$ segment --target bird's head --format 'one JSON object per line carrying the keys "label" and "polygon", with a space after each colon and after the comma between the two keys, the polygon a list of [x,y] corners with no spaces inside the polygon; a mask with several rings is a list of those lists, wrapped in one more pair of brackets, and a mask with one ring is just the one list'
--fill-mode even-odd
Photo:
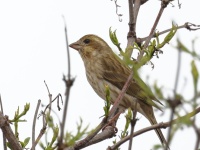
{"label": "bird's head", "polygon": [[83,60],[92,58],[99,57],[102,55],[109,53],[112,51],[111,49],[105,41],[99,37],[95,35],[89,34],[87,35],[86,35],[79,39],[78,41],[71,44],[69,46],[74,49],[78,51],[80,54]]}

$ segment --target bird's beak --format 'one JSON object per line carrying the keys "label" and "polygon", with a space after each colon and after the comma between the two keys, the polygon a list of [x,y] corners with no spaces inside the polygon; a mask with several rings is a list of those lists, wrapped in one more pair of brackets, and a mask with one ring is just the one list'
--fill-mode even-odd
{"label": "bird's beak", "polygon": [[75,43],[72,43],[68,46],[78,51],[83,47],[77,42],[73,42]]}

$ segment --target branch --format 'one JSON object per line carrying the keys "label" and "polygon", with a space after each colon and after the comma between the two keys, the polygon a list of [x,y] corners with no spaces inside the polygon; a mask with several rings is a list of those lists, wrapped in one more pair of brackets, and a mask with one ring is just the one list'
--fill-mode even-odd
{"label": "branch", "polygon": [[200,107],[197,108],[197,109],[183,116],[168,122],[155,124],[148,127],[142,129],[136,132],[132,135],[130,135],[121,140],[112,146],[108,148],[111,148],[108,150],[113,150],[117,148],[124,143],[132,138],[144,133],[158,128],[165,128],[169,127],[174,124],[178,123],[179,120],[182,120],[182,118],[190,118],[194,116],[200,112]]}
{"label": "branch", "polygon": [[35,143],[36,145],[35,140],[35,131],[36,121],[38,113],[39,108],[41,103],[41,100],[38,100],[37,106],[35,112],[32,126],[32,146],[31,150],[35,150],[35,145],[36,147]]}
{"label": "branch", "polygon": [[[119,14],[118,11],[118,7],[122,7],[121,6],[117,4],[117,0],[114,0],[116,9],[116,15],[117,15],[120,22],[122,22],[122,19],[120,18],[122,15],[123,14]],[[111,1],[112,1],[113,0],[111,0]]]}
{"label": "branch", "polygon": [[127,42],[126,52],[124,52],[128,55],[127,56],[131,57],[133,51],[133,47],[132,49],[134,43],[136,39],[136,26],[137,18],[139,10],[141,3],[141,1],[139,0],[135,0],[134,3],[134,8],[133,5],[133,0],[129,0],[128,3],[129,1],[129,31],[127,36],[128,44]]}
{"label": "branch", "polygon": [[115,113],[119,107],[118,107],[123,98],[126,93],[126,92],[128,89],[128,88],[130,85],[133,78],[133,71],[132,71],[123,87],[121,91],[120,92],[120,93],[115,101],[115,104],[114,102],[113,106],[110,111],[109,116],[113,116],[114,113],[115,115]]}
{"label": "branch", "polygon": [[[78,142],[72,147],[65,148],[64,150],[72,150],[81,149],[93,144],[95,144],[102,141],[112,137],[115,135],[115,131],[113,127],[109,126],[106,127],[101,133],[97,134],[100,130],[105,124],[105,117],[100,124],[96,129],[95,131],[94,131],[90,134],[84,139]],[[124,143],[132,138],[149,131],[159,128],[165,128],[169,127],[174,124],[177,124],[179,120],[181,120],[186,117],[187,119],[188,117],[190,118],[194,116],[200,112],[200,107],[198,107],[198,108],[190,113],[187,114],[183,116],[168,122],[155,124],[151,126],[144,128],[124,138],[112,146],[107,148],[107,150],[113,150],[115,149]]]}
{"label": "branch", "polygon": [[116,133],[113,127],[111,126],[107,126],[102,132],[95,136],[88,142],[82,147],[79,147],[79,149],[92,145],[107,139],[110,138],[112,138]]}
{"label": "branch", "polygon": [[66,44],[67,53],[68,63],[68,75],[66,80],[66,76],[63,75],[63,80],[65,84],[66,88],[65,97],[66,95],[64,107],[63,114],[62,122],[60,123],[61,127],[60,132],[60,136],[58,140],[58,150],[61,146],[62,148],[64,135],[65,133],[64,134],[65,130],[65,127],[67,112],[69,98],[70,90],[73,84],[74,80],[74,78],[71,78],[71,70],[70,59],[70,55],[68,43],[67,30],[67,28],[64,16],[62,16],[64,21],[64,28],[65,32]]}
{"label": "branch", "polygon": [[82,148],[87,147],[85,145],[94,137],[95,137],[100,130],[104,127],[107,121],[106,122],[107,118],[105,116],[102,121],[95,129],[95,130],[90,133],[87,137],[82,140],[81,140],[76,143],[75,144],[73,147],[69,147],[63,150],[71,150],[80,149],[80,146]]}
{"label": "branch", "polygon": [[151,30],[148,37],[145,41],[144,46],[142,50],[138,56],[137,59],[138,62],[141,60],[144,54],[144,51],[148,46],[150,42],[150,41],[155,33],[154,33],[159,21],[164,10],[166,8],[170,1],[173,1],[171,0],[162,0],[160,9],[155,21]]}
{"label": "branch", "polygon": [[0,113],[0,127],[3,133],[3,134],[6,138],[10,144],[11,148],[17,150],[22,150],[22,148],[14,134],[11,128],[10,127],[9,123],[5,115],[5,118],[2,113],[1,111]]}
{"label": "branch", "polygon": [[[183,29],[184,28],[190,31],[195,31],[200,29],[200,25],[198,25],[188,22],[184,23],[183,25],[177,26],[177,29]],[[156,33],[154,33],[152,38],[156,38],[154,37],[159,36],[168,32],[170,32],[171,28],[169,29],[167,29],[163,31]],[[141,42],[146,41],[149,36],[142,38],[137,38],[137,43],[143,43]]]}
{"label": "branch", "polygon": [[[49,109],[49,114],[47,115],[50,115],[51,109],[51,105],[57,98],[59,102],[59,98],[60,94],[57,95],[56,98],[55,97],[52,101],[52,94],[51,94],[49,89],[45,81],[44,82],[48,92],[49,100],[49,104],[45,107],[44,111],[42,111],[40,115],[42,115],[43,123],[42,130],[41,128],[40,132],[37,137],[36,140],[33,141],[32,139],[32,146],[31,150],[34,150],[35,147],[38,143],[42,137],[44,135],[47,128],[47,122],[46,118],[47,120],[46,113],[47,109]],[[62,101],[62,96],[61,99]],[[36,113],[38,110],[35,112]],[[38,104],[39,106],[39,103]],[[58,107],[59,109],[59,106]]]}
{"label": "branch", "polygon": [[200,140],[200,130],[196,125],[193,120],[193,124],[192,124],[196,133],[197,137],[197,141],[195,147],[196,150],[199,148]]}
{"label": "branch", "polygon": [[[3,144],[4,150],[7,150],[6,142],[6,138],[4,134],[3,135]],[[0,106],[2,114],[3,116],[4,114],[3,107],[3,103],[1,98],[1,94],[0,97]]]}
{"label": "branch", "polygon": [[[138,119],[136,118],[137,114],[137,103],[138,103],[136,100],[136,104],[134,110],[132,110],[133,116],[132,120],[131,121],[131,128],[130,135],[132,136],[134,133],[135,126]],[[128,150],[131,150],[132,148],[133,138],[130,138],[129,143],[129,145]]]}

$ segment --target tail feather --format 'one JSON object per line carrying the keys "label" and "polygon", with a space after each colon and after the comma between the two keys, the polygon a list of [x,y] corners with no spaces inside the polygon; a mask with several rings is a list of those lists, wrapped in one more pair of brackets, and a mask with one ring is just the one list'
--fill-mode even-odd
{"label": "tail feather", "polygon": [[[155,129],[155,131],[157,135],[163,146],[164,147],[166,147],[167,145],[168,150],[170,150],[169,146],[161,130],[162,129]],[[157,124],[156,118],[155,117],[153,113],[152,117],[148,118],[151,124],[152,125]]]}
{"label": "tail feather", "polygon": [[[152,125],[157,124],[156,118],[155,118],[152,106],[149,107],[149,106],[145,108],[145,111],[143,108],[143,110],[145,113],[146,118],[148,119],[151,124]],[[168,149],[169,150],[170,150],[169,146],[161,130],[159,129],[155,129],[155,131],[157,135],[163,146],[163,147],[167,147]]]}

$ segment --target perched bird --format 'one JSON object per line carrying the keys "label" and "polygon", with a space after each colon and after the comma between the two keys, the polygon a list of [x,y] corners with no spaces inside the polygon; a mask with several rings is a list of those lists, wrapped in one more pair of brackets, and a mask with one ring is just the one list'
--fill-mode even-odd
{"label": "perched bird", "polygon": [[[99,37],[95,35],[90,34],[84,36],[77,41],[69,45],[72,48],[78,51],[81,56],[84,63],[87,79],[90,84],[94,90],[102,99],[106,100],[105,85],[108,85],[110,90],[110,95],[112,104],[113,104],[123,87],[126,81],[132,70],[121,60],[117,57],[109,46],[104,40]],[[145,116],[149,120],[152,125],[157,123],[153,110],[153,106],[159,109],[161,108],[154,102],[160,103],[155,97],[151,91],[148,87],[139,77],[135,78],[133,75],[133,79],[124,97],[119,106],[120,111],[123,111],[129,107],[133,110],[136,108],[138,112]],[[167,145],[167,143],[160,129],[155,129],[156,132],[162,144]],[[135,104],[137,100],[137,105]]]}

